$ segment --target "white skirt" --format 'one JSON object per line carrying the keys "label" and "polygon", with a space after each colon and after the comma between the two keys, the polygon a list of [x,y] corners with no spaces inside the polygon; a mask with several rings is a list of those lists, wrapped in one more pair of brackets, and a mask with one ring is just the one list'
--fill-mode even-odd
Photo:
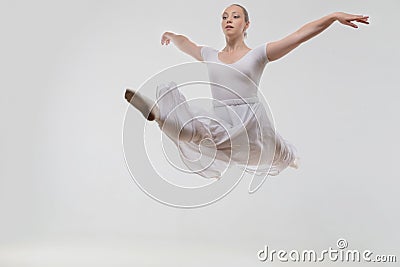
{"label": "white skirt", "polygon": [[267,115],[264,105],[255,98],[234,99],[218,101],[213,100],[213,110],[195,110],[190,107],[185,97],[180,91],[176,83],[172,81],[166,84],[160,84],[157,88],[157,98],[156,102],[159,108],[160,118],[158,122],[160,128],[177,147],[182,161],[190,172],[196,173],[207,178],[220,178],[229,167],[235,165],[250,173],[257,175],[278,175],[281,171],[289,166],[296,167],[297,151],[295,147],[277,133]]}

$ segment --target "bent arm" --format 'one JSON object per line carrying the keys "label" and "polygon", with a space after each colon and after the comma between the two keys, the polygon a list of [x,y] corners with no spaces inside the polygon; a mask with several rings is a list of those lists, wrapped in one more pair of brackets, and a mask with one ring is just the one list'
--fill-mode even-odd
{"label": "bent arm", "polygon": [[201,55],[201,50],[202,46],[199,46],[193,42],[187,37],[183,35],[170,32],[165,32],[162,36],[161,42],[162,46],[163,44],[167,45],[172,41],[176,47],[182,51],[183,52],[191,56],[200,61],[204,61]]}
{"label": "bent arm", "polygon": [[306,24],[299,29],[297,31],[278,41],[269,43],[267,45],[266,51],[268,59],[271,61],[279,59],[304,42],[319,34],[327,28],[334,22],[337,20],[342,24],[356,28],[358,28],[358,26],[350,21],[355,21],[366,24],[369,24],[368,20],[369,16],[357,15],[349,14],[342,12],[335,12],[319,19]]}

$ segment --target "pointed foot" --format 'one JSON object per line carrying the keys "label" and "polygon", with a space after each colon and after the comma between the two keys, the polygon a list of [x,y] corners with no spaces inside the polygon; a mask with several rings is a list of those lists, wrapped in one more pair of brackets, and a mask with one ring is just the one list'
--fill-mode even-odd
{"label": "pointed foot", "polygon": [[139,93],[131,89],[126,89],[125,94],[125,99],[132,105],[140,111],[147,120],[151,121],[156,120],[157,116],[157,107],[152,108],[152,104],[153,105],[150,101],[150,100],[143,96]]}

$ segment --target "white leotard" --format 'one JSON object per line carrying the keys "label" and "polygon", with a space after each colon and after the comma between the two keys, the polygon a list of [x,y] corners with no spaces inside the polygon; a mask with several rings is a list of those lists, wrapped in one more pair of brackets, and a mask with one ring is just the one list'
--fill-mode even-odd
{"label": "white leotard", "polygon": [[[268,61],[266,53],[266,44],[262,44],[249,51],[237,61],[231,64],[223,63],[218,57],[218,50],[207,46],[201,47],[201,54],[207,66],[213,102],[213,110],[200,112],[195,114],[174,81],[157,86],[157,96],[161,119],[160,129],[176,144],[184,164],[195,173],[208,178],[220,178],[228,167],[233,163],[250,173],[276,175],[289,166],[296,158],[296,148],[276,132],[263,104],[258,100],[258,87],[262,73]],[[201,145],[201,140],[210,140]]]}
{"label": "white leotard", "polygon": [[[211,90],[213,98],[218,100],[235,99],[240,97],[245,98],[252,98],[257,97],[257,87],[259,84],[261,76],[266,65],[269,62],[266,53],[266,44],[261,44],[248,52],[238,60],[231,64],[223,63],[218,57],[218,50],[208,46],[203,46],[201,49],[201,54],[205,62],[212,62],[221,64],[222,65],[212,64],[208,65],[209,82],[226,86],[232,89],[235,93],[230,92],[227,90],[221,90],[220,86],[211,85]],[[246,75],[238,75],[237,71],[238,71]]]}

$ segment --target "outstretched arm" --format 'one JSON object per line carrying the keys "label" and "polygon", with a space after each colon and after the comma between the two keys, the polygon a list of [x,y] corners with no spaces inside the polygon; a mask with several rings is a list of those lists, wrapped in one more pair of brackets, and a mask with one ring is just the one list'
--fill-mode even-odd
{"label": "outstretched arm", "polygon": [[272,42],[267,44],[267,51],[266,51],[269,61],[273,61],[279,59],[304,42],[319,34],[327,28],[334,22],[337,20],[341,23],[358,29],[358,26],[350,21],[355,21],[360,22],[365,24],[369,24],[368,20],[369,16],[356,15],[348,14],[341,12],[335,12],[319,19],[308,23],[303,26],[295,32],[282,39],[278,41]]}
{"label": "outstretched arm", "polygon": [[164,45],[168,45],[172,41],[176,47],[178,47],[180,50],[189,55],[200,61],[204,61],[201,55],[201,50],[202,46],[197,45],[184,35],[177,34],[170,32],[164,32],[161,38],[161,44]]}

